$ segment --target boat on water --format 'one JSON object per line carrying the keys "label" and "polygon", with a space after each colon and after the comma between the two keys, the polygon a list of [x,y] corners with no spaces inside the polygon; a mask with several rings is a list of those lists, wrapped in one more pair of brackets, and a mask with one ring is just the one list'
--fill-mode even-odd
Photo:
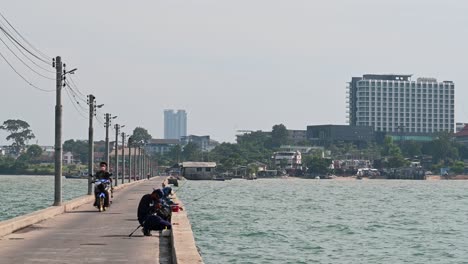
{"label": "boat on water", "polygon": [[70,179],[87,179],[89,177],[87,172],[80,172],[76,174],[64,174],[65,178]]}

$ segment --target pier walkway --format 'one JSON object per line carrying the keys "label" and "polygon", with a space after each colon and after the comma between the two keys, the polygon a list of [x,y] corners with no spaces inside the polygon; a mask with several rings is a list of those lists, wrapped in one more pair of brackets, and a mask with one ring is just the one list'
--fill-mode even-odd
{"label": "pier walkway", "polygon": [[153,237],[143,237],[141,230],[136,231],[132,237],[127,237],[138,225],[136,218],[137,207],[141,196],[152,191],[153,187],[160,188],[164,178],[159,176],[151,179],[137,182],[115,192],[112,206],[108,211],[100,213],[89,203],[80,206],[73,210],[38,223],[8,235],[0,237],[0,264],[19,263],[144,263],[172,263],[171,256],[171,237],[162,237],[159,232],[153,231]]}

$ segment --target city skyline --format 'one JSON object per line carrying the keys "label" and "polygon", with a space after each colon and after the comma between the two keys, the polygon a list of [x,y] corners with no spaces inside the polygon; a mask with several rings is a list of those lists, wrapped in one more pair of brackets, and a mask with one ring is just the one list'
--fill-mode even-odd
{"label": "city skyline", "polygon": [[170,109],[166,109],[164,112],[164,139],[176,139],[180,140],[183,137],[187,137],[187,111],[180,109],[176,110]]}
{"label": "city skyline", "polygon": [[[364,0],[315,2],[298,0],[285,2],[260,0],[237,2],[205,0],[189,3],[183,2],[143,1],[138,5],[124,1],[81,1],[79,5],[47,0],[39,2],[5,2],[0,11],[34,46],[51,57],[61,56],[69,69],[78,68],[72,78],[82,93],[95,95],[97,104],[105,104],[96,114],[102,122],[104,112],[119,116],[112,122],[125,125],[125,132],[130,133],[137,126],[146,128],[154,138],[163,138],[163,117],[160,113],[165,109],[186,109],[190,114],[190,134],[209,135],[221,142],[234,142],[237,130],[270,130],[273,125],[282,123],[289,129],[304,129],[307,125],[322,124],[346,124],[345,86],[351,77],[368,73],[383,74],[390,73],[413,74],[417,76],[435,76],[441,80],[452,80],[458,87],[455,97],[455,122],[468,122],[468,110],[462,99],[468,97],[468,77],[464,72],[468,54],[464,51],[468,43],[466,27],[468,3],[454,0],[448,4],[438,1],[411,1],[397,0],[389,2]],[[53,145],[55,93],[45,93],[32,88],[13,72],[5,62],[0,60],[0,70],[2,74],[2,102],[0,106],[0,122],[10,119],[22,119],[29,123],[40,145]],[[62,97],[64,114],[63,139],[86,139],[88,126],[85,97],[69,98],[65,90]],[[29,81],[42,88],[54,89],[56,82],[39,77],[26,68],[0,43],[0,50]],[[104,138],[104,127],[96,120],[95,125],[95,140]],[[9,144],[5,139],[7,133],[0,131],[0,145]],[[68,12],[54,12],[53,6],[59,4]]]}

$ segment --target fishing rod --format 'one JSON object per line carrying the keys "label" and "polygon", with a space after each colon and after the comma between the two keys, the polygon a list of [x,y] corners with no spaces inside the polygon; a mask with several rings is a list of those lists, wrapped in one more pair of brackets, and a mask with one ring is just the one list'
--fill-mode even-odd
{"label": "fishing rod", "polygon": [[180,193],[181,190],[185,185],[188,181],[189,180],[185,180],[183,184],[175,191],[174,190],[173,194],[178,193]]}

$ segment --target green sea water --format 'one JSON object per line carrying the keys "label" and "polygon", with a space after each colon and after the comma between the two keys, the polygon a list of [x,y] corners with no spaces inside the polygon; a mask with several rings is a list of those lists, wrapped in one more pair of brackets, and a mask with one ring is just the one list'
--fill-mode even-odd
{"label": "green sea water", "polygon": [[220,181],[190,181],[180,184],[178,195],[185,203],[197,244],[206,264],[236,263],[454,263],[468,263],[468,181],[419,181],[373,180],[352,181],[336,180],[311,180],[291,179],[261,179],[253,181],[242,180]]}
{"label": "green sea water", "polygon": [[[46,208],[52,205],[54,201],[54,176],[31,176],[13,175],[15,176],[1,175],[0,180],[0,221],[29,213]],[[87,179],[67,179],[63,176],[62,181],[62,200],[65,201],[88,194],[87,193]]]}

